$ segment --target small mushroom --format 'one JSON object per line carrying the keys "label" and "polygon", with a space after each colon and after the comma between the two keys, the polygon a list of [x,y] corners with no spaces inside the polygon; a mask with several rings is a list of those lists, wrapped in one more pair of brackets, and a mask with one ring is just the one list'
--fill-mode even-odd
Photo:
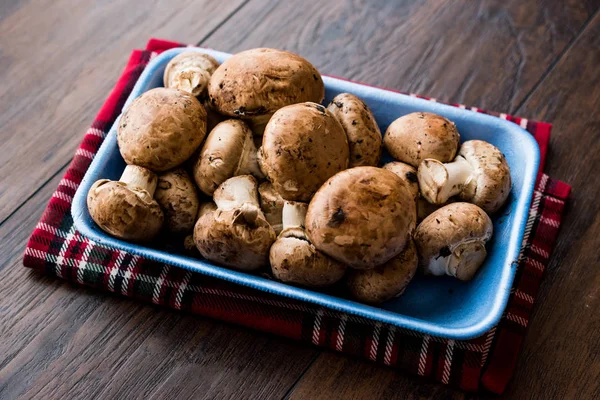
{"label": "small mushroom", "polygon": [[194,166],[194,178],[201,191],[207,195],[212,196],[217,187],[222,183],[233,176],[251,174],[259,178],[264,177],[258,165],[257,158],[257,151],[254,145],[252,133],[246,124],[239,120],[229,119],[218,124],[209,134],[201,150]]}
{"label": "small mushroom", "polygon": [[270,261],[272,272],[276,279],[309,287],[322,287],[331,285],[342,278],[346,270],[346,266],[317,250],[310,242],[306,236],[304,228],[304,221],[307,209],[307,203],[291,202],[286,201],[283,210],[283,230],[270,249]]}
{"label": "small mushroom", "polygon": [[386,149],[393,158],[411,165],[417,168],[423,159],[429,158],[436,159],[442,162],[450,162],[456,155],[460,141],[460,136],[454,123],[443,117],[435,114],[422,112],[415,112],[396,119],[386,130],[383,141]]}
{"label": "small mushroom", "polygon": [[199,203],[197,192],[191,179],[187,172],[182,168],[177,168],[158,176],[158,184],[154,196],[156,200],[163,209],[165,216],[165,227],[168,232],[175,233],[184,233],[191,232],[193,228],[197,218]]}
{"label": "small mushroom", "polygon": [[165,87],[177,89],[195,96],[200,96],[206,91],[210,77],[219,66],[219,62],[211,56],[207,54],[194,51],[187,51],[179,54],[172,59],[166,66],[163,77]]}
{"label": "small mushroom", "polygon": [[[184,238],[183,246],[185,251],[188,255],[196,258],[201,256],[196,246],[193,236],[193,232]],[[196,222],[204,215],[217,209],[217,205],[211,201],[209,202],[205,202],[200,204],[198,208],[198,212],[195,221]]]}
{"label": "small mushroom", "polygon": [[408,164],[402,162],[396,161],[392,161],[382,166],[383,169],[388,170],[394,173],[399,176],[407,187],[416,202],[419,197],[419,188],[417,176],[417,169]]}
{"label": "small mushroom", "polygon": [[121,239],[139,242],[147,241],[153,238],[160,230],[164,219],[163,213],[159,205],[153,198],[157,183],[157,176],[151,171],[142,167],[131,165],[127,165],[119,181],[113,181],[106,179],[102,179],[95,182],[90,189],[87,196],[87,205],[91,217],[102,230],[116,237]]}
{"label": "small mushroom", "polygon": [[146,92],[132,102],[124,112],[119,122],[117,134],[118,146],[122,156],[127,164],[139,165],[156,172],[163,172],[178,166],[188,159],[201,144],[206,134],[206,121],[207,115],[205,109],[195,97],[175,89],[155,88]]}
{"label": "small mushroom", "polygon": [[306,218],[306,231],[309,239],[317,249],[355,269],[369,269],[385,263],[404,250],[415,227],[416,219],[416,207],[414,199],[400,178],[392,172],[377,167],[356,167],[338,173],[324,183],[311,200]]}
{"label": "small mushroom", "polygon": [[466,141],[461,147],[459,154],[452,163],[444,163],[431,159],[423,160],[418,169],[418,177],[422,195],[428,201],[433,204],[442,204],[447,202],[450,197],[458,195],[460,199],[477,205],[490,214],[496,212],[505,202],[511,190],[511,178],[509,166],[503,154],[499,149],[487,142],[479,140]]}
{"label": "small mushroom", "polygon": [[268,123],[264,133],[262,146],[259,150],[259,165],[277,192],[286,200],[307,202],[322,184],[329,178],[338,172],[347,168],[348,162],[348,144],[345,132],[340,124],[326,108],[319,104],[307,102],[292,105],[281,108],[273,116]]}
{"label": "small mushroom", "polygon": [[194,229],[194,240],[201,255],[206,259],[221,265],[247,271],[255,270],[267,264],[269,257],[269,250],[276,237],[274,230],[266,220],[260,208],[257,191],[257,184],[255,178],[250,175],[240,175],[227,180],[218,187],[214,194],[214,200],[218,209],[213,211],[209,210],[198,219]]}
{"label": "small mushroom", "polygon": [[483,209],[473,204],[461,202],[457,202],[445,206],[432,213],[421,222],[415,232],[414,239],[419,255],[421,265],[425,273],[438,276],[447,275],[455,277],[461,280],[470,280],[483,262],[487,255],[485,244],[491,238],[493,231],[492,221]]}
{"label": "small mushroom", "polygon": [[401,253],[384,264],[373,269],[365,270],[350,270],[346,277],[346,284],[349,289],[352,296],[359,301],[371,304],[378,304],[402,295],[410,282],[414,276],[418,266],[418,257],[414,243],[411,239],[408,245]]}
{"label": "small mushroom", "polygon": [[285,200],[274,190],[273,185],[269,182],[264,182],[258,187],[261,208],[268,222],[274,229],[277,235],[282,231],[282,213]]}
{"label": "small mushroom", "polygon": [[329,105],[328,109],[342,125],[347,136],[349,145],[349,168],[357,166],[378,166],[381,158],[382,150],[382,135],[375,119],[371,111],[367,105],[355,95],[348,93],[343,93],[336,96]]}

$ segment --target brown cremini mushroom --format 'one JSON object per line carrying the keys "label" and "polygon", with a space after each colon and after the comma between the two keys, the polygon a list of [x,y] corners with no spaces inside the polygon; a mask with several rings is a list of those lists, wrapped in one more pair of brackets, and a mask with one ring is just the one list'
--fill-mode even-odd
{"label": "brown cremini mushroom", "polygon": [[415,232],[414,239],[419,254],[420,264],[426,274],[438,275],[447,275],[455,277],[461,280],[470,280],[483,262],[487,254],[485,244],[491,238],[493,231],[492,221],[483,209],[473,204],[461,202],[457,202],[445,206],[432,213],[420,223]]}
{"label": "brown cremini mushroom", "polygon": [[418,257],[414,243],[411,239],[408,245],[401,253],[384,264],[368,270],[350,270],[346,277],[346,284],[349,289],[352,296],[359,301],[371,304],[378,304],[399,296],[403,294],[407,286],[414,276],[418,266]]}
{"label": "brown cremini mushroom", "polygon": [[167,65],[164,72],[163,77],[165,87],[177,89],[197,97],[203,94],[206,90],[211,76],[218,67],[220,63],[211,56],[207,54],[194,51],[187,51],[179,54],[172,59]]}
{"label": "brown cremini mushroom", "polygon": [[415,227],[416,219],[416,207],[414,199],[400,178],[392,172],[377,167],[356,167],[338,173],[324,183],[311,200],[306,218],[306,228],[307,236],[317,249],[355,269],[369,269],[385,263],[403,251]]}
{"label": "brown cremini mushroom", "polygon": [[343,93],[336,96],[329,105],[328,109],[342,125],[347,136],[349,145],[349,168],[357,166],[378,166],[381,158],[382,150],[382,136],[376,121],[371,111],[367,105],[355,95],[348,93]]}
{"label": "brown cremini mushroom", "polygon": [[102,179],[95,182],[90,189],[87,196],[87,205],[91,217],[102,230],[120,239],[141,242],[150,240],[158,233],[162,226],[164,217],[160,206],[153,198],[157,183],[157,176],[151,171],[142,167],[131,165],[127,165],[119,181],[113,181],[106,179]]}
{"label": "brown cremini mushroom", "polygon": [[206,119],[207,115],[205,109],[195,97],[175,89],[155,88],[146,92],[132,102],[124,112],[119,122],[117,136],[119,149],[126,163],[145,167],[156,172],[162,172],[178,166],[188,159],[201,144],[206,134]]}
{"label": "brown cremini mushroom", "polygon": [[264,182],[260,184],[258,188],[261,208],[267,220],[275,230],[276,234],[280,233],[282,229],[282,213],[285,201],[275,190],[270,182]]}
{"label": "brown cremini mushroom", "polygon": [[275,113],[267,125],[264,133],[262,146],[259,150],[259,165],[277,192],[286,200],[307,202],[321,185],[329,178],[338,172],[347,168],[348,162],[348,144],[345,132],[340,124],[326,108],[317,103],[301,103],[281,108]]}
{"label": "brown cremini mushroom", "polygon": [[168,232],[177,233],[184,233],[191,232],[196,222],[199,204],[199,199],[193,183],[187,172],[182,168],[178,168],[159,175],[157,188],[155,192],[154,197],[164,211],[165,219],[164,226]]}
{"label": "brown cremini mushroom", "polygon": [[479,140],[473,140],[463,143],[458,155],[452,163],[442,163],[436,160],[428,159],[424,160],[419,167],[418,172],[419,183],[423,197],[432,204],[443,204],[452,196],[458,195],[461,200],[473,203],[488,213],[494,213],[504,204],[511,190],[511,178],[509,166],[503,154],[499,149],[487,142]]}
{"label": "brown cremini mushroom", "polygon": [[383,141],[386,149],[393,158],[411,165],[417,168],[423,159],[430,158],[446,162],[451,161],[456,155],[460,142],[460,136],[454,123],[443,117],[435,114],[423,112],[415,112],[396,119],[386,130]]}
{"label": "brown cremini mushroom", "polygon": [[270,249],[270,261],[272,272],[276,279],[309,287],[322,287],[331,285],[342,278],[347,268],[344,264],[332,259],[318,250],[310,242],[306,236],[304,228],[304,221],[308,205],[304,203],[286,201],[283,210],[283,230]]}
{"label": "brown cremini mushroom", "polygon": [[232,56],[221,65],[213,74],[209,82],[208,92],[212,105],[222,114],[247,120],[256,135],[260,135],[266,124],[275,111],[287,105],[309,101],[318,103],[322,102],[324,95],[324,85],[320,74],[307,60],[295,54],[281,50],[265,48],[259,48],[241,52]]}
{"label": "brown cremini mushroom", "polygon": [[201,191],[208,195],[212,196],[217,187],[226,180],[234,176],[251,174],[259,178],[264,177],[258,165],[257,158],[257,150],[254,145],[252,133],[246,124],[239,120],[229,119],[218,124],[209,134],[204,143],[194,166],[194,178]]}
{"label": "brown cremini mushroom", "polygon": [[[184,238],[184,242],[183,244],[185,252],[188,255],[196,258],[201,256],[196,246],[193,236],[193,232]],[[209,202],[200,203],[198,209],[198,213],[195,222],[199,219],[204,215],[217,209],[217,205],[211,201]]]}
{"label": "brown cremini mushroom", "polygon": [[269,250],[276,237],[274,230],[266,220],[260,208],[257,192],[257,184],[255,178],[250,175],[240,175],[227,180],[218,187],[214,194],[214,200],[218,209],[213,211],[209,210],[198,219],[194,229],[194,240],[201,255],[206,259],[221,265],[247,271],[255,270],[268,264]]}

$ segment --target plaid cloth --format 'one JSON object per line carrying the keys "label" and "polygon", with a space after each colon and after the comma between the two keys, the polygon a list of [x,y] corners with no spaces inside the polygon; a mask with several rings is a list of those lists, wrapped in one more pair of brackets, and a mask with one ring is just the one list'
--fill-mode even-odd
{"label": "plaid cloth", "polygon": [[[181,44],[152,39],[146,49],[134,51],[121,77],[85,136],[66,174],[60,183],[28,242],[23,261],[24,265],[72,282],[91,286],[161,305],[238,324],[346,353],[432,379],[467,391],[488,390],[499,394],[503,391],[515,367],[536,294],[558,233],[563,209],[570,190],[568,185],[543,174],[539,175],[527,226],[516,277],[507,308],[499,324],[482,337],[467,341],[449,340],[402,329],[306,303],[269,294],[135,256],[119,250],[98,245],[77,232],[74,228],[70,212],[72,198],[91,161],[141,73],[150,59],[160,52]],[[518,124],[532,133],[540,144],[543,161],[552,125],[501,114],[494,114]]]}

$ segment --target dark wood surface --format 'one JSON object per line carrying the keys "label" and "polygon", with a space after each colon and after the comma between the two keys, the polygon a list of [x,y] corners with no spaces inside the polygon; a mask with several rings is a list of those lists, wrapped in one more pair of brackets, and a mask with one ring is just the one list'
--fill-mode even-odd
{"label": "dark wood surface", "polygon": [[466,2],[446,1],[347,1],[343,2],[211,1],[151,1],[142,6],[122,0],[106,2],[65,0],[11,0],[0,3],[0,220],[0,398],[345,398],[476,398],[388,368],[265,334],[48,279],[21,267],[24,245],[90,122],[125,64],[129,51],[154,35],[232,52],[262,45],[292,50],[308,58],[324,73],[397,89],[555,123],[546,172],[573,185],[574,191],[566,213],[560,237],[538,299],[518,367],[505,398],[600,398],[600,257],[599,177],[595,170],[600,157],[600,0],[515,0]]}

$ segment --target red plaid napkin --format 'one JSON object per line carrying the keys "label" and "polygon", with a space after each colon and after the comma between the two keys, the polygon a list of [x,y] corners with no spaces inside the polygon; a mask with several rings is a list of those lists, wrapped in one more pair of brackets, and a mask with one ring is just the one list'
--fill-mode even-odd
{"label": "red plaid napkin", "polygon": [[[176,43],[152,39],[144,50],[134,50],[122,75],[85,136],[67,172],[52,197],[25,250],[24,265],[64,279],[158,304],[234,323],[318,345],[394,367],[469,391],[484,389],[497,393],[503,391],[514,369],[536,294],[558,233],[563,209],[570,190],[570,186],[540,173],[531,208],[517,274],[507,308],[499,324],[482,337],[466,341],[449,340],[402,329],[306,303],[281,297],[222,281],[99,245],[78,233],[74,228],[70,212],[72,198],[93,157],[121,109],[134,84],[150,59],[164,50],[182,45]],[[501,114],[494,114],[518,124],[532,133],[540,145],[543,162],[552,125]]]}

